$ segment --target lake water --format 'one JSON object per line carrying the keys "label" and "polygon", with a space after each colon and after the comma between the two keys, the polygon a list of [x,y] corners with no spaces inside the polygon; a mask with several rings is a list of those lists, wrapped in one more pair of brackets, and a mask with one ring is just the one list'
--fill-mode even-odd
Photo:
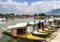
{"label": "lake water", "polygon": [[[9,26],[10,25],[14,25],[14,24],[23,22],[30,21],[34,21],[34,19],[32,18],[17,18],[13,19],[8,19],[5,21],[0,22],[0,28]],[[3,32],[1,28],[0,30],[0,42],[34,42],[36,41],[31,41],[20,39],[16,39],[10,36],[9,36],[1,33]]]}

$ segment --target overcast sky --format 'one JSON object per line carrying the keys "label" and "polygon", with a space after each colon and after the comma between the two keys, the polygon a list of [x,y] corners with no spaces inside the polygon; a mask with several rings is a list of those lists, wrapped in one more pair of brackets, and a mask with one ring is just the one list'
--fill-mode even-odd
{"label": "overcast sky", "polygon": [[54,9],[59,9],[60,7],[60,0],[0,0],[0,13],[9,13],[22,14],[31,14],[38,13],[36,14],[41,13],[45,13],[50,11]]}

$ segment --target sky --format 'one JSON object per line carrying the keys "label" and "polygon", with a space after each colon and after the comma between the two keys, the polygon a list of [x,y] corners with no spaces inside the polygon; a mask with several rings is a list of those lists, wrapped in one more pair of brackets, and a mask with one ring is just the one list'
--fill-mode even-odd
{"label": "sky", "polygon": [[60,0],[0,0],[0,13],[8,13],[21,14],[35,14],[36,13],[37,14],[42,13],[46,13],[53,10],[54,9],[59,9],[60,7]]}

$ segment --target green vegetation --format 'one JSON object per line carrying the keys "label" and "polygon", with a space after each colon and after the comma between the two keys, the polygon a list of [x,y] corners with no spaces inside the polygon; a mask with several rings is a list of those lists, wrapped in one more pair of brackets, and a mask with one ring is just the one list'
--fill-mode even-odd
{"label": "green vegetation", "polygon": [[35,15],[23,14],[12,14],[14,13],[7,14],[9,13],[5,14],[0,13],[0,18],[4,17],[7,18],[16,18],[14,17],[19,18],[25,18],[30,17],[28,18],[33,17],[38,17],[43,16],[45,17],[43,18],[52,16],[56,17],[60,17],[60,15],[48,15],[44,13],[34,14]]}

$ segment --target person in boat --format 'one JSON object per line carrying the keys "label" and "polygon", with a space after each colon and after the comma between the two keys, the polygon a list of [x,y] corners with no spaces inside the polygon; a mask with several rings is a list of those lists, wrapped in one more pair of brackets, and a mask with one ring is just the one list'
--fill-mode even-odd
{"label": "person in boat", "polygon": [[[43,27],[42,29],[41,26],[45,26],[43,25],[45,24],[40,22],[40,20],[38,24],[37,22],[38,25],[35,25],[34,23],[34,28],[32,33],[35,35],[48,35],[48,33],[46,31],[45,33],[43,29],[45,28]],[[38,30],[42,30],[43,31],[38,31]],[[34,29],[35,29],[35,30],[34,31]]]}
{"label": "person in boat", "polygon": [[41,24],[40,21],[39,19],[38,28],[39,29]]}

